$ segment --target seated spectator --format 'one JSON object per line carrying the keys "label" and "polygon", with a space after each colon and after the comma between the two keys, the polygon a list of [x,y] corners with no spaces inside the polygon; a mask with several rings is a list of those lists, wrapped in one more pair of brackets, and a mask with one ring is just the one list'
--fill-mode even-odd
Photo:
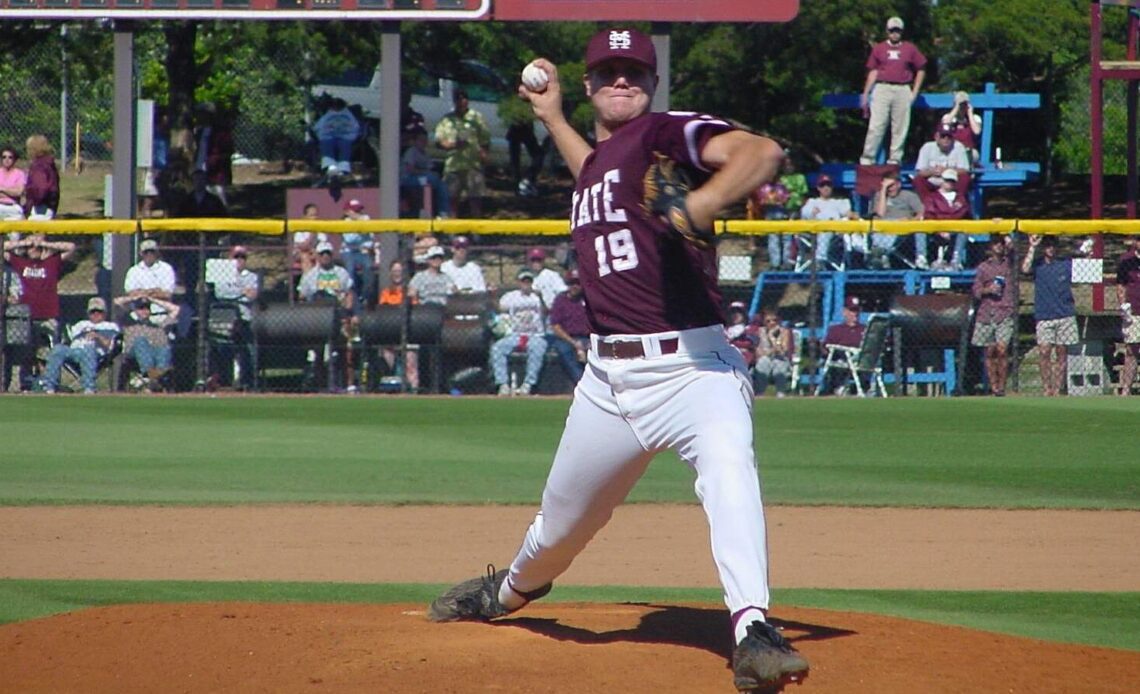
{"label": "seated spectator", "polygon": [[[153,239],[144,239],[139,246],[141,261],[129,268],[124,279],[124,288],[125,296],[130,299],[146,298],[172,301],[176,286],[176,274],[174,268],[168,263],[160,258],[158,242]],[[182,310],[179,314],[177,333],[179,337],[185,337],[189,332],[193,310]],[[161,305],[155,305],[151,310],[157,314],[165,310]]]}
{"label": "seated spectator", "polygon": [[[389,267],[388,286],[381,289],[377,304],[383,306],[403,306],[405,299],[405,286],[404,265],[400,260],[393,260]],[[411,391],[419,390],[418,370],[418,349],[406,349],[404,357],[404,382]],[[383,360],[389,373],[396,373],[397,356],[400,345],[385,345],[380,348],[380,356]],[[414,299],[407,297],[410,304],[417,303]]]}
{"label": "seated spectator", "polygon": [[[918,196],[912,191],[903,189],[899,176],[894,173],[887,173],[882,178],[880,188],[873,199],[872,206],[876,218],[886,221],[922,221],[924,214],[924,207]],[[896,234],[875,233],[871,235],[871,267],[889,269],[891,265],[890,258],[898,244],[900,236]],[[915,236],[915,266],[925,270],[928,266],[926,251],[926,234],[918,232]]]}
{"label": "seated spectator", "polygon": [[959,91],[954,93],[954,103],[952,109],[941,117],[940,122],[943,126],[949,124],[954,130],[953,138],[965,147],[968,154],[971,165],[976,165],[979,160],[978,144],[983,124],[981,117],[975,113],[974,109],[969,100],[969,95],[964,91]]}
{"label": "seated spectator", "polygon": [[576,384],[583,374],[590,343],[590,329],[579,275],[576,270],[570,270],[566,275],[567,290],[556,297],[549,314],[550,334],[548,340],[558,354],[562,367],[570,381]]}
{"label": "seated spectator", "polygon": [[965,147],[954,138],[955,130],[952,125],[943,124],[938,127],[933,140],[926,142],[920,149],[915,166],[914,183],[915,191],[923,201],[941,188],[943,171],[953,169],[959,174],[955,179],[956,189],[964,195],[968,189],[970,166],[969,156]]}
{"label": "seated spectator", "polygon": [[426,267],[414,274],[408,285],[408,292],[413,301],[420,303],[434,303],[446,306],[448,296],[456,292],[456,284],[452,277],[442,272],[443,259],[446,254],[442,246],[436,245],[429,248],[425,254]]}
{"label": "seated spectator", "polygon": [[411,142],[401,157],[401,172],[400,185],[402,194],[411,200],[419,199],[423,186],[430,186],[432,193],[432,212],[436,218],[447,218],[451,207],[448,188],[439,174],[434,171],[434,164],[427,152],[428,136],[426,130],[420,128],[414,132]]}
{"label": "seated spectator", "polygon": [[794,354],[794,338],[792,330],[781,325],[778,313],[774,310],[763,313],[763,324],[754,328],[756,343],[754,354],[753,378],[756,396],[763,396],[770,381],[774,384],[777,398],[785,397],[788,389],[791,372],[791,361]]}
{"label": "seated spectator", "polygon": [[4,146],[0,153],[0,220],[24,220],[24,211],[22,203],[27,182],[27,174],[15,165],[19,158],[16,148],[9,146]]}
{"label": "seated spectator", "polygon": [[[858,219],[857,215],[852,209],[849,199],[833,197],[835,184],[829,175],[821,174],[816,180],[817,196],[806,201],[800,211],[801,220],[839,220]],[[844,263],[833,254],[830,249],[834,236],[833,232],[816,233],[815,262],[822,270],[831,267],[843,267]],[[848,251],[853,250],[852,246],[858,244],[857,234],[847,234]],[[865,238],[861,246],[865,250]]]}
{"label": "seated spectator", "polygon": [[256,382],[254,378],[252,316],[254,303],[258,299],[260,288],[260,277],[247,267],[248,249],[240,244],[232,248],[229,255],[233,263],[233,271],[214,284],[214,296],[217,301],[236,303],[239,318],[234,324],[230,340],[217,345],[215,363],[219,365],[219,384],[225,387],[232,386],[233,366],[235,359],[239,370],[241,388],[252,391]]}
{"label": "seated spectator", "polygon": [[302,276],[298,288],[301,299],[308,302],[332,302],[350,313],[354,307],[353,280],[345,268],[334,263],[332,243],[323,241],[316,245],[317,264]]}
{"label": "seated spectator", "polygon": [[318,119],[313,128],[319,143],[321,158],[321,168],[328,179],[335,179],[342,176],[349,176],[352,172],[351,160],[353,147],[361,132],[360,122],[347,107],[346,102],[340,98],[334,98],[331,102],[330,108]]}
{"label": "seated spectator", "polygon": [[[924,220],[945,220],[964,219],[970,215],[970,208],[968,200],[956,187],[959,174],[956,169],[948,168],[943,171],[939,178],[939,190],[926,198],[924,202]],[[937,270],[961,271],[965,264],[967,236],[963,233],[941,232],[935,234],[930,248],[921,249],[931,253],[930,267]],[[926,245],[925,238],[922,245]]]}
{"label": "seated spectator", "polygon": [[[506,334],[492,344],[490,352],[490,364],[498,395],[507,396],[515,394],[530,395],[538,380],[548,344],[544,336],[544,305],[541,297],[534,289],[535,273],[524,267],[517,274],[518,288],[503,295],[499,303],[499,311],[505,315]],[[527,354],[526,370],[523,383],[513,393],[508,374],[508,355],[517,349],[525,350]]]}
{"label": "seated spectator", "polygon": [[65,362],[73,362],[79,365],[81,372],[81,384],[84,394],[94,394],[96,390],[96,377],[100,358],[109,353],[120,330],[117,324],[106,319],[106,304],[102,298],[94,297],[88,301],[87,308],[88,318],[77,322],[70,329],[71,338],[69,344],[59,344],[49,352],[44,379],[44,392],[55,393],[59,386],[61,372]]}
{"label": "seated spectator", "polygon": [[[115,305],[131,309],[123,319],[124,354],[134,360],[139,370],[139,377],[131,381],[131,386],[137,390],[159,391],[172,389],[168,376],[172,366],[173,352],[170,344],[168,330],[177,323],[180,307],[174,303],[160,299],[143,298],[131,300],[125,297],[115,299]],[[152,303],[162,309],[161,313],[152,311]]]}
{"label": "seated spectator", "polygon": [[[340,260],[353,279],[357,294],[356,303],[358,311],[375,293],[375,285],[376,265],[374,261],[375,242],[371,233],[346,233],[341,236]],[[365,211],[364,205],[359,199],[353,198],[345,202],[343,221],[367,221],[372,218]]]}
{"label": "seated spectator", "polygon": [[[830,345],[834,345],[857,348],[861,345],[865,327],[860,322],[861,301],[856,296],[848,296],[845,300],[842,315],[843,321],[829,326],[823,341],[825,349]],[[839,369],[832,369],[826,375],[829,381],[824,384],[823,392],[838,395],[845,395],[847,391],[846,379],[848,375]]]}
{"label": "seated spectator", "polygon": [[551,307],[556,296],[566,290],[567,286],[560,273],[544,266],[547,255],[544,249],[536,247],[529,250],[527,254],[527,266],[534,277],[534,290],[540,294],[546,309]]}
{"label": "seated spectator", "polygon": [[755,351],[757,336],[755,323],[760,319],[760,315],[755,316],[752,322],[748,322],[746,305],[740,301],[733,301],[728,308],[729,321],[725,331],[731,345],[738,349],[750,370],[754,364],[756,356]]}
{"label": "seated spectator", "polygon": [[457,291],[463,293],[477,293],[486,292],[488,288],[485,281],[482,268],[475,262],[469,260],[469,239],[465,236],[456,236],[452,241],[452,258],[444,262],[441,267],[441,271],[451,277],[455,283]]}

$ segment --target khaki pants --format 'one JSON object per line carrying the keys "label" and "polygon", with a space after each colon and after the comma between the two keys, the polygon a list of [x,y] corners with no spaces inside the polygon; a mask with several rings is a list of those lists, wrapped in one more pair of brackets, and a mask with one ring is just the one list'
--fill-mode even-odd
{"label": "khaki pants", "polygon": [[875,83],[870,102],[870,119],[860,163],[866,165],[874,164],[883,138],[889,124],[891,133],[888,161],[901,164],[904,154],[904,147],[909,128],[911,113],[911,89],[909,85],[901,85],[882,83]]}

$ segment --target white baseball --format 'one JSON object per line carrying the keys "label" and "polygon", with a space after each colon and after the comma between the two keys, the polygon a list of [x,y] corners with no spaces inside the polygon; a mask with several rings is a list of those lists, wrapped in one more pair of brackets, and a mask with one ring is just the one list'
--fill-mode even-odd
{"label": "white baseball", "polygon": [[538,93],[544,92],[550,79],[547,74],[541,67],[532,62],[525,66],[521,75],[521,82],[528,90]]}

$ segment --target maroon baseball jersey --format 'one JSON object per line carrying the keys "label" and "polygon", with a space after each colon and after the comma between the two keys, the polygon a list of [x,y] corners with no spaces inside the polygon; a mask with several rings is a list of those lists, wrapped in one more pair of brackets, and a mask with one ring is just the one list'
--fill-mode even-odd
{"label": "maroon baseball jersey", "polygon": [[43,320],[60,317],[60,306],[58,290],[58,282],[61,274],[62,262],[60,255],[56,254],[40,259],[33,259],[12,253],[8,262],[21,279],[23,290],[22,301],[29,306],[30,315],[33,320]]}
{"label": "maroon baseball jersey", "polygon": [[656,151],[681,164],[690,174],[694,188],[705,182],[713,173],[701,164],[699,153],[710,137],[733,130],[727,122],[705,115],[686,112],[647,113],[621,126],[584,160],[573,197],[570,221],[591,330],[598,334],[643,334],[687,329],[724,323],[715,249],[703,250],[686,241],[661,220],[643,211],[643,177]]}
{"label": "maroon baseball jersey", "polygon": [[897,45],[893,45],[887,40],[874,45],[866,64],[866,70],[878,70],[877,81],[898,84],[912,84],[916,72],[924,68],[927,61],[925,57],[913,43],[906,41],[902,41]]}

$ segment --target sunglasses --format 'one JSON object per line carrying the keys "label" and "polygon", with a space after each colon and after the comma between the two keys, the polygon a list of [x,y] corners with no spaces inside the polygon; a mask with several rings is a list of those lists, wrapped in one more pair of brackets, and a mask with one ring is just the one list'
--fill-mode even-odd
{"label": "sunglasses", "polygon": [[903,29],[895,27],[897,28],[893,28],[887,29],[888,33],[902,33]]}
{"label": "sunglasses", "polygon": [[4,155],[0,155],[0,159],[9,159],[13,160],[17,158],[13,155],[9,154],[2,154]]}

